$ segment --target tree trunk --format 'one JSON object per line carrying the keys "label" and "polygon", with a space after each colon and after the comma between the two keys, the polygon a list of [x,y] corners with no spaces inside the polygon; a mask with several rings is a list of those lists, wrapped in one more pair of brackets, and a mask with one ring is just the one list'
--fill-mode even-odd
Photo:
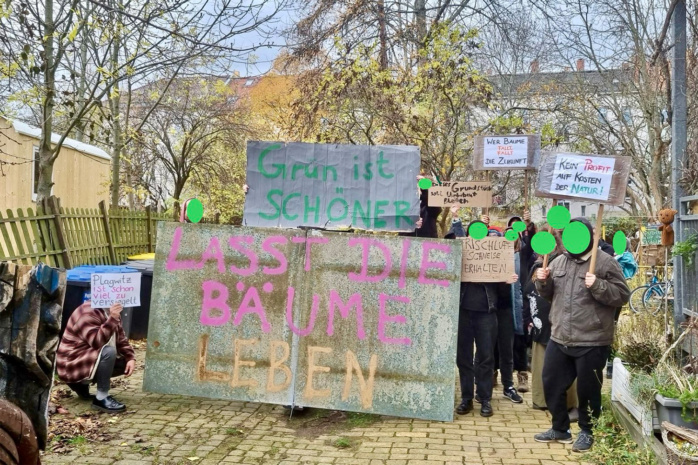
{"label": "tree trunk", "polygon": [[39,152],[39,167],[37,193],[37,203],[50,196],[53,184],[53,167],[55,159],[51,143],[55,90],[54,47],[54,36],[55,28],[53,20],[53,0],[46,0],[44,11],[45,28],[44,33],[44,83],[42,109],[41,134]]}
{"label": "tree trunk", "polygon": [[[76,95],[76,108],[81,108],[85,103],[85,96],[87,84],[87,80],[86,76],[87,72],[87,27],[81,32],[83,39],[80,48],[80,70],[79,83]],[[77,141],[84,142],[85,130],[89,118],[81,118],[79,122],[75,125],[76,130],[75,137]]]}
{"label": "tree trunk", "polygon": [[380,51],[380,66],[381,70],[386,70],[388,67],[387,37],[386,22],[385,11],[385,7],[384,0],[378,0],[377,4],[378,14],[379,29]]}
{"label": "tree trunk", "polygon": [[[110,100],[110,107],[113,124],[112,176],[111,185],[111,204],[113,208],[117,208],[119,203],[120,181],[120,162],[123,143],[120,119],[121,115],[119,86],[118,81],[114,83],[114,88],[111,93]],[[121,45],[120,37],[118,34],[114,39],[112,46],[111,67],[113,73],[118,73],[119,53]],[[120,22],[120,17],[117,21]]]}

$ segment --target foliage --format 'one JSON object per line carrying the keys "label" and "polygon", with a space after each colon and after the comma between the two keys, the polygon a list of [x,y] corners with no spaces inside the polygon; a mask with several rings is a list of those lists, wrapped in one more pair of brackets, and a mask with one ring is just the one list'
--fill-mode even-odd
{"label": "foliage", "polygon": [[675,242],[672,248],[672,255],[681,257],[684,263],[688,266],[692,266],[696,255],[698,252],[698,234],[693,234],[686,239],[687,240]]}
{"label": "foliage", "polygon": [[664,334],[664,320],[662,315],[652,315],[649,311],[618,320],[615,343],[616,351],[621,359],[635,369],[648,373],[655,367],[666,349],[666,342]]}
{"label": "foliage", "polygon": [[606,241],[611,242],[616,231],[623,231],[628,238],[632,238],[639,229],[639,225],[636,218],[628,217],[608,217],[603,219],[603,226],[605,226]]}
{"label": "foliage", "polygon": [[657,462],[651,449],[639,447],[615,417],[611,408],[611,401],[605,394],[603,400],[603,408],[601,416],[595,422],[593,430],[594,438],[594,445],[590,452],[586,453],[582,459],[587,462],[610,465],[635,465],[640,464],[647,465],[656,464]]}
{"label": "foliage", "polygon": [[698,402],[698,380],[694,374],[687,373],[681,368],[672,363],[661,363],[656,369],[653,376],[657,394],[658,393],[664,397],[678,400],[682,406],[682,417],[687,421],[694,421],[698,420],[698,409],[690,407],[693,402]]}

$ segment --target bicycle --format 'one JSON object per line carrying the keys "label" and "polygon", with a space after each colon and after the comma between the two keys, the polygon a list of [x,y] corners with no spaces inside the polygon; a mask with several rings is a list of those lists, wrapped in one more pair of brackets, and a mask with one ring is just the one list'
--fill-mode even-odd
{"label": "bicycle", "polygon": [[639,286],[632,291],[629,298],[629,306],[634,313],[648,312],[654,315],[661,309],[666,296],[673,296],[673,282],[670,278],[668,281],[659,281],[657,274],[656,266],[652,266],[652,271],[646,274],[651,277],[649,283]]}

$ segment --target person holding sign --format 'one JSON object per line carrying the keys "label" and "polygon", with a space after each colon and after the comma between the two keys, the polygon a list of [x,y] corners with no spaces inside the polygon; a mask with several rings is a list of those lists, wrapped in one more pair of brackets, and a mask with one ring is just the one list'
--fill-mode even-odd
{"label": "person holding sign", "polygon": [[[596,266],[593,274],[589,272],[593,246],[591,225],[586,218],[574,218],[566,228],[579,233],[577,238],[587,244],[585,248],[580,247],[573,253],[568,251],[554,259],[547,268],[539,268],[536,272],[536,288],[541,296],[552,303],[550,312],[551,336],[546,349],[543,373],[545,399],[552,416],[552,429],[534,436],[535,441],[571,443],[570,422],[567,407],[567,391],[576,377],[579,406],[579,425],[581,430],[573,446],[573,452],[585,452],[593,446],[592,417],[598,418],[601,412],[601,392],[604,368],[614,339],[614,315],[617,308],[628,302],[630,292],[618,262],[605,253],[597,254]],[[564,243],[569,250],[572,244]]]}
{"label": "person holding sign", "polygon": [[[462,282],[460,299],[456,362],[459,371],[462,401],[456,410],[456,414],[463,415],[473,411],[473,400],[477,399],[481,403],[480,416],[487,417],[494,415],[491,402],[493,388],[494,358],[494,348],[497,338],[497,311],[499,307],[508,307],[511,313],[510,285],[519,278],[513,274],[507,283],[488,283]],[[466,231],[457,215],[458,207],[453,207],[451,211],[454,217],[451,229],[445,238],[467,237],[472,227],[478,223],[487,228],[481,221],[471,221]],[[473,343],[477,349],[478,362],[474,363]],[[477,386],[477,396],[474,391],[474,382]]]}
{"label": "person holding sign", "polygon": [[126,337],[121,324],[122,303],[114,303],[109,309],[91,308],[91,302],[85,302],[70,317],[56,356],[57,375],[81,398],[90,400],[89,383],[97,383],[97,393],[92,402],[93,408],[110,413],[125,411],[125,406],[109,395],[110,378],[122,375],[129,376],[133,373],[135,366],[135,354]]}

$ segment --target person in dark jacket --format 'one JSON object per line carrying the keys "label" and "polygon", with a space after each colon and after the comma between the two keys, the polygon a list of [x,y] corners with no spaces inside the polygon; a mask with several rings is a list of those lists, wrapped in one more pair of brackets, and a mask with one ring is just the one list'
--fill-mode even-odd
{"label": "person in dark jacket", "polygon": [[[473,410],[473,401],[475,399],[474,382],[477,386],[477,399],[481,402],[480,415],[489,418],[493,413],[491,402],[493,386],[494,348],[497,336],[497,310],[499,306],[511,308],[510,284],[517,280],[519,276],[513,275],[508,283],[479,283],[461,282],[461,290],[457,345],[457,364],[459,371],[462,401],[455,411],[460,415],[467,414]],[[451,229],[445,238],[464,237],[476,221],[471,222],[466,230],[457,216],[457,209],[451,209],[455,216]],[[477,347],[478,364],[474,363],[473,343]]]}
{"label": "person in dark jacket", "polygon": [[[539,268],[536,272],[536,289],[542,297],[552,302],[550,313],[551,337],[546,349],[543,373],[543,381],[546,402],[552,416],[552,429],[534,436],[534,441],[571,443],[570,423],[566,403],[566,393],[576,377],[579,403],[579,425],[581,430],[572,448],[574,452],[585,452],[593,446],[592,418],[598,418],[601,412],[602,371],[608,357],[614,337],[614,315],[617,308],[628,302],[630,292],[618,262],[606,253],[597,253],[596,267],[592,275],[589,270],[593,239],[584,251],[572,254],[568,251],[556,258],[548,268]],[[582,223],[592,236],[592,227],[586,218],[576,218],[571,221]]]}
{"label": "person in dark jacket", "polygon": [[[420,218],[415,226],[415,231],[412,233],[402,233],[401,236],[410,236],[434,238],[439,238],[438,233],[437,220],[442,211],[442,207],[428,207],[428,189],[420,189]],[[418,181],[425,178],[424,176],[420,175],[416,177]]]}
{"label": "person in dark jacket", "polygon": [[[531,336],[532,342],[531,375],[531,388],[533,408],[540,410],[547,410],[543,386],[543,371],[545,351],[550,339],[551,327],[549,319],[550,307],[550,302],[540,296],[535,287],[535,273],[542,266],[544,257],[540,256],[533,264],[523,287],[523,314],[524,324]],[[570,418],[572,422],[578,420],[576,385],[576,380],[567,391],[567,407],[570,412]],[[560,239],[559,232],[555,231],[553,232],[557,245],[555,249],[548,257],[551,262],[563,251]]]}

